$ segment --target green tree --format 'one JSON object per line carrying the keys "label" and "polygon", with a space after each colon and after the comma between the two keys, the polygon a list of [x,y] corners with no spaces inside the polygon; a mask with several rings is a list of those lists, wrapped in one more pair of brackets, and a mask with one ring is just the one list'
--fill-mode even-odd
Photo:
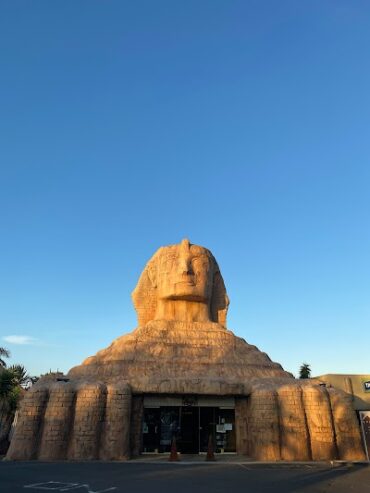
{"label": "green tree", "polygon": [[23,365],[17,364],[16,365],[12,365],[6,369],[12,374],[13,385],[15,386],[19,386],[25,383],[29,378],[29,374],[28,376],[27,371]]}
{"label": "green tree", "polygon": [[[27,372],[23,365],[13,365],[9,367],[0,366],[0,453],[4,453],[6,451],[9,444],[8,438],[12,422],[19,403],[20,398],[23,392],[21,386],[28,378]],[[5,350],[8,358],[9,352]],[[1,355],[5,356],[4,352],[2,351]]]}
{"label": "green tree", "polygon": [[28,378],[27,372],[23,365],[13,365],[4,369],[0,374],[0,399],[2,402],[3,406],[11,412],[13,412],[16,410],[21,392],[21,384],[25,383],[29,377]]}
{"label": "green tree", "polygon": [[302,379],[306,379],[310,378],[311,374],[311,369],[309,364],[305,363],[303,363],[300,368],[299,373],[299,378]]}
{"label": "green tree", "polygon": [[8,369],[4,369],[0,374],[0,398],[7,399],[14,386],[13,382],[13,378],[14,376]]}
{"label": "green tree", "polygon": [[2,347],[0,347],[0,367],[5,368],[7,367],[6,362],[2,359],[3,357],[8,358],[10,357],[10,351]]}

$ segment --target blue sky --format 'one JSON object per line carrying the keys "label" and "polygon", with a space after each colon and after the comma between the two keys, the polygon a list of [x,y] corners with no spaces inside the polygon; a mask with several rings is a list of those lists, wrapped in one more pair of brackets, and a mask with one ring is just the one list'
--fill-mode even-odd
{"label": "blue sky", "polygon": [[38,1],[2,1],[0,25],[0,280],[0,344],[11,350],[11,363],[22,362],[32,374],[58,369],[66,371],[137,325],[130,295],[147,260],[159,246],[180,241],[185,237],[212,250],[220,265],[231,301],[227,326],[296,374],[302,361],[310,362],[314,375],[331,372],[369,373],[367,335],[370,322],[370,159],[370,28],[370,7],[367,1],[234,1]]}

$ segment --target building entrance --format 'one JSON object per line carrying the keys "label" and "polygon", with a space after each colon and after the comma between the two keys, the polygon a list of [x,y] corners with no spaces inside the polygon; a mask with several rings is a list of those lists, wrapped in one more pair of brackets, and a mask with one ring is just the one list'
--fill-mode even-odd
{"label": "building entrance", "polygon": [[199,452],[199,408],[193,407],[179,407],[180,413],[180,424],[178,432],[178,443],[179,451],[183,453],[192,454]]}
{"label": "building entrance", "polygon": [[173,437],[176,437],[178,451],[185,454],[206,453],[210,436],[212,437],[214,452],[219,453],[236,452],[235,423],[235,413],[234,409],[216,407],[182,406],[161,406],[154,408],[144,407],[143,434],[143,453],[169,453]]}

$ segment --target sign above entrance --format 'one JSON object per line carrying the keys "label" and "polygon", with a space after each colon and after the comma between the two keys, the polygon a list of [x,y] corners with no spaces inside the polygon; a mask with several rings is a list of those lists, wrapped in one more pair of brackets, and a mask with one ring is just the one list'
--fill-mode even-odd
{"label": "sign above entrance", "polygon": [[186,407],[197,406],[198,404],[198,400],[197,396],[193,395],[191,396],[183,396],[182,399],[182,406]]}
{"label": "sign above entrance", "polygon": [[[205,407],[216,407],[235,409],[235,401],[234,397],[224,396],[226,397],[194,395],[156,395],[144,395],[144,408],[151,408],[167,406],[171,406],[186,407],[190,405],[192,406]],[[183,402],[188,399],[192,399],[192,404],[189,403],[187,404]]]}

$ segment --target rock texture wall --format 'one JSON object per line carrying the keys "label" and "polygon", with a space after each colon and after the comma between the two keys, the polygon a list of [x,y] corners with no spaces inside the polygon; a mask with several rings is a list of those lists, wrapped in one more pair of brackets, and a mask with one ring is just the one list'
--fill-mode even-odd
{"label": "rock texture wall", "polygon": [[99,457],[103,460],[124,460],[129,459],[131,455],[130,444],[130,431],[132,404],[131,389],[127,384],[113,384],[107,386],[107,392],[106,409],[103,424],[101,448]]}
{"label": "rock texture wall", "polygon": [[131,452],[133,456],[137,456],[141,453],[142,449],[142,423],[143,419],[144,407],[143,396],[133,396],[132,407],[132,421],[130,433]]}
{"label": "rock texture wall", "polygon": [[254,458],[258,460],[276,461],[280,459],[280,441],[279,418],[277,396],[276,390],[266,389],[257,389],[251,394],[247,411],[248,421],[248,430],[249,454]]}
{"label": "rock texture wall", "polygon": [[99,381],[110,383],[122,381],[122,376],[130,385],[134,393],[152,392],[157,393],[194,393],[216,395],[225,395],[246,394],[245,386],[252,378],[279,377],[292,377],[289,373],[284,371],[280,364],[272,362],[267,355],[216,323],[183,322],[177,321],[152,321],[130,333],[117,339],[109,346],[70,371],[68,375],[72,379]]}
{"label": "rock texture wall", "polygon": [[297,460],[306,461],[311,459],[310,448],[310,442],[306,419],[305,411],[302,399],[302,390],[299,386],[292,384],[287,384],[279,388],[277,392],[279,412],[279,423],[281,434],[280,452],[282,460]]}
{"label": "rock texture wall", "polygon": [[[44,415],[41,441],[38,456],[39,460],[62,460],[67,458],[67,451],[69,443],[70,433],[73,423],[73,417],[75,398],[75,390],[72,385],[67,383],[63,384],[53,384],[50,389],[46,410]],[[22,409],[22,420],[26,419],[24,418]],[[32,397],[32,393],[29,390],[29,393]]]}
{"label": "rock texture wall", "polygon": [[312,460],[329,460],[337,457],[337,453],[335,439],[332,416],[329,397],[326,388],[319,386],[307,386],[303,388],[303,399],[311,445]]}
{"label": "rock texture wall", "polygon": [[352,396],[342,391],[333,388],[329,388],[328,390],[333,417],[334,429],[336,437],[336,441],[339,457],[344,460],[365,460],[361,437],[359,433],[359,427],[356,414],[352,407]]}
{"label": "rock texture wall", "polygon": [[102,426],[106,401],[107,388],[100,384],[88,384],[86,385],[80,385],[77,391],[76,402],[74,412],[74,419],[71,436],[72,436],[69,454],[69,458],[76,460],[82,459],[87,460],[97,459],[99,454]]}
{"label": "rock texture wall", "polygon": [[32,390],[28,391],[21,404],[21,410],[16,429],[7,454],[7,458],[15,460],[32,460],[38,458],[46,404],[49,396],[47,389],[41,386],[35,386]]}
{"label": "rock texture wall", "polygon": [[[350,396],[332,388],[327,388],[317,385],[312,382],[292,381],[273,381],[266,379],[255,384],[246,402],[242,400],[236,402],[236,430],[241,435],[237,439],[237,451],[259,460],[275,461],[279,460],[294,461],[319,460],[366,460],[355,411],[352,408]],[[246,443],[241,437],[246,437]]]}
{"label": "rock texture wall", "polygon": [[248,455],[249,451],[248,444],[248,417],[247,413],[248,405],[248,397],[237,397],[235,400],[235,416],[236,438],[236,452],[241,455]]}
{"label": "rock texture wall", "polygon": [[26,396],[23,400],[17,427],[7,454],[7,459],[14,460],[92,460],[100,458],[106,460],[124,460],[130,457],[130,441],[129,437],[131,410],[131,389],[126,385],[106,386],[102,384],[79,384],[60,382],[47,385],[38,384],[28,391]]}
{"label": "rock texture wall", "polygon": [[[23,401],[18,423],[7,457],[14,460],[97,460],[125,460],[141,452],[143,405],[143,395],[131,396],[131,388],[126,384],[59,383],[46,385],[38,384],[29,391]],[[283,461],[329,460],[338,459],[349,460],[365,460],[357,418],[351,404],[351,396],[332,388],[328,389],[310,382],[288,379],[273,380],[261,379],[254,382],[250,395],[236,398],[236,422],[237,452],[259,460],[270,461]]]}

